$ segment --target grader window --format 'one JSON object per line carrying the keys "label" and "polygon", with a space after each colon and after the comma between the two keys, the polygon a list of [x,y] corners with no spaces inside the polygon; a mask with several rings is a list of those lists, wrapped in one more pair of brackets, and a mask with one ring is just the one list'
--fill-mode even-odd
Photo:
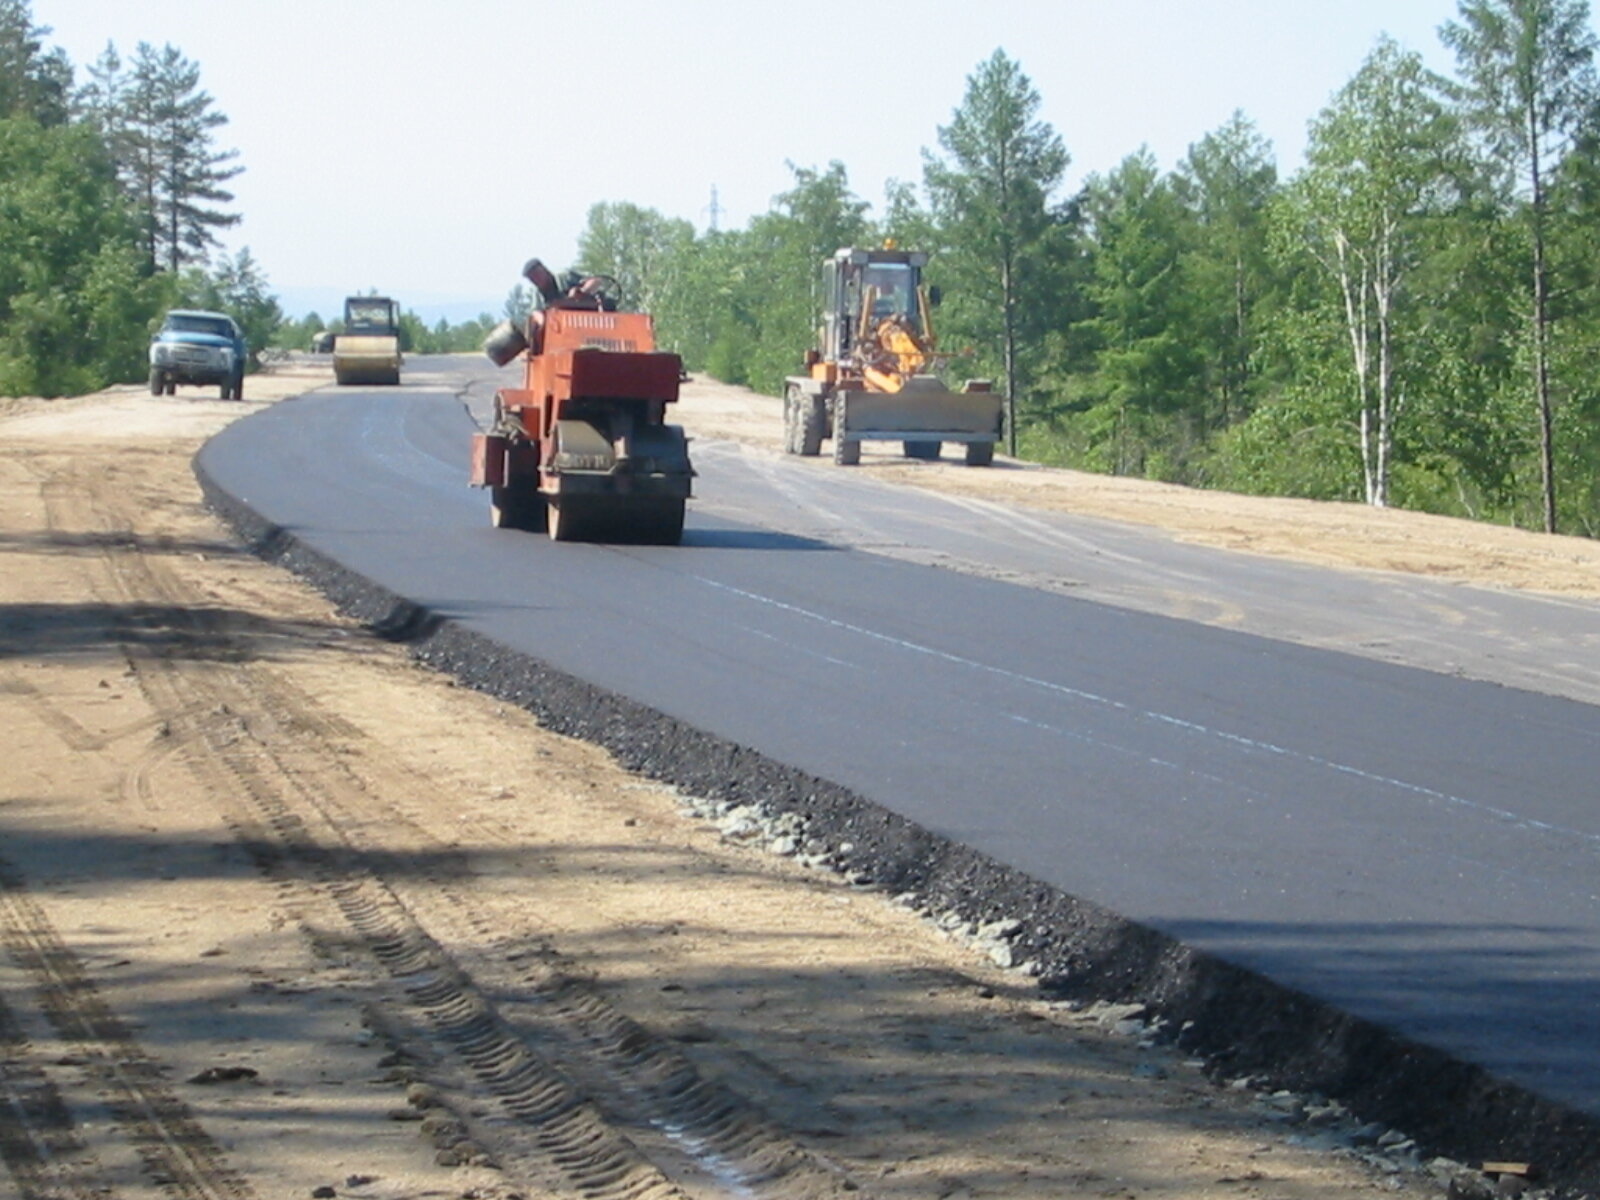
{"label": "grader window", "polygon": [[915,328],[919,323],[919,309],[916,293],[916,273],[906,264],[888,264],[871,264],[864,268],[862,275],[863,290],[871,290],[874,295],[872,317],[876,320],[891,316],[898,316],[907,321]]}

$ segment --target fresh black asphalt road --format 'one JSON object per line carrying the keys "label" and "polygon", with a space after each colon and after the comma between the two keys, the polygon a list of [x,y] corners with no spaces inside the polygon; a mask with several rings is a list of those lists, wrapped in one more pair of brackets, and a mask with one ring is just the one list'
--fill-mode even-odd
{"label": "fresh black asphalt road", "polygon": [[[1372,624],[1380,651],[1317,608],[1316,598],[1375,614],[1416,595],[1393,582],[1178,547],[1165,565],[1145,561],[1162,539],[1067,517],[976,547],[946,500],[768,456],[756,461],[716,443],[692,448],[701,475],[681,548],[566,545],[488,527],[486,496],[465,486],[467,447],[482,387],[424,362],[407,373],[430,383],[369,392],[341,389],[281,403],[229,426],[201,452],[207,474],[266,518],[385,587],[563,670],[851,790],[1058,887],[1464,1058],[1550,1098],[1600,1115],[1600,707],[1590,701],[1595,667],[1569,648],[1597,638],[1600,608],[1444,588],[1421,601],[1465,613],[1466,667],[1429,659],[1454,653],[1425,613]],[[1206,616],[1220,603],[1203,581],[1238,569],[1251,581],[1239,610],[1273,637],[1160,614],[1150,597],[1193,577]],[[760,522],[786,492],[812,512],[848,509],[850,528],[894,528],[882,548]],[[1072,556],[1124,559],[1126,604],[1039,584],[1082,572]],[[1546,692],[1485,681],[1502,668],[1514,678],[1556,680]],[[1522,623],[1516,638],[1496,638],[1492,620]],[[1007,562],[1023,541],[1032,545],[1027,565]],[[1431,671],[1381,659],[1411,653]],[[1294,639],[1296,614],[1318,629]]]}

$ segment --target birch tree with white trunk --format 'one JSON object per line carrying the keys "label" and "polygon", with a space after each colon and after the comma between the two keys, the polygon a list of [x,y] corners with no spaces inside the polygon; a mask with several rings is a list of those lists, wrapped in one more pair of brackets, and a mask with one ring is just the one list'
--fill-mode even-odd
{"label": "birch tree with white trunk", "polygon": [[1408,283],[1427,252],[1429,224],[1452,207],[1455,175],[1450,165],[1458,126],[1443,98],[1444,80],[1425,69],[1420,56],[1383,37],[1357,73],[1312,123],[1306,166],[1289,191],[1286,207],[1289,234],[1319,265],[1330,287],[1348,345],[1355,427],[1359,436],[1365,500],[1376,507],[1388,506],[1396,428],[1406,408],[1407,333],[1425,319],[1420,305],[1409,304]]}

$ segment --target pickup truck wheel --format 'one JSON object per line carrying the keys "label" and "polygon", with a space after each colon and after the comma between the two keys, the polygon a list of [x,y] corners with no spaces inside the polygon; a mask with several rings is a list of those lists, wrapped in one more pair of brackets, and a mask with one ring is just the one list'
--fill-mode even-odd
{"label": "pickup truck wheel", "polygon": [[149,374],[149,385],[150,393],[154,396],[159,396],[163,394],[165,385],[160,371],[152,368]]}

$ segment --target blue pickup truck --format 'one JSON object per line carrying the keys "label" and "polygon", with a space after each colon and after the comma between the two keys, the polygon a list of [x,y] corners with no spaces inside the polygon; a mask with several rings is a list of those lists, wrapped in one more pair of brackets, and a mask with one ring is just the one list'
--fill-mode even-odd
{"label": "blue pickup truck", "polygon": [[241,400],[248,350],[241,329],[231,317],[217,312],[175,309],[168,312],[162,326],[153,336],[149,352],[149,387],[152,395],[173,395],[178,385],[218,385],[221,399]]}

